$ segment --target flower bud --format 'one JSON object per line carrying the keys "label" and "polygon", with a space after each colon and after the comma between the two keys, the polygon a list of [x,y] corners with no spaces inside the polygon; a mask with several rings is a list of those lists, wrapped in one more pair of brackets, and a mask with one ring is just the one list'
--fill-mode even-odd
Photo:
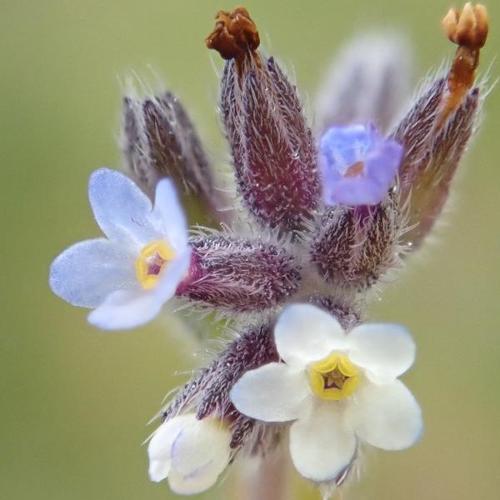
{"label": "flower bud", "polygon": [[488,32],[488,16],[484,6],[467,3],[462,10],[451,9],[444,18],[442,24],[448,38],[458,46],[446,78],[437,79],[418,99],[393,133],[392,137],[404,146],[405,153],[400,170],[399,201],[408,228],[401,240],[408,248],[417,248],[434,225],[446,202],[456,170],[474,130],[480,105],[479,88],[474,85],[480,50],[485,44]]}
{"label": "flower bud", "polygon": [[374,123],[379,130],[386,132],[398,115],[410,92],[409,87],[411,58],[411,52],[405,39],[395,34],[373,33],[357,36],[349,41],[338,53],[329,69],[318,93],[315,106],[318,132],[322,132],[333,125],[350,125],[360,123]]}
{"label": "flower bud", "polygon": [[222,312],[259,312],[273,308],[297,291],[300,281],[300,269],[294,257],[282,248],[260,241],[250,241],[218,235],[194,238],[190,243],[192,247],[192,261],[189,275],[178,288],[177,295],[213,307]]}
{"label": "flower bud", "polygon": [[[401,196],[407,196],[408,204],[404,213],[408,230],[402,235],[401,242],[409,247],[418,247],[425,237],[431,230],[446,204],[455,172],[471,138],[477,121],[478,109],[480,104],[479,89],[475,88],[469,94],[463,103],[450,118],[446,125],[428,146],[424,156],[416,159],[415,163],[406,162],[406,170],[407,176],[402,184]],[[412,190],[404,192],[404,188]]]}
{"label": "flower bud", "polygon": [[190,200],[196,200],[203,207],[212,213],[221,203],[215,190],[212,166],[204,150],[199,137],[190,119],[180,101],[169,91],[158,97],[147,98],[141,101],[127,97],[124,99],[123,150],[129,170],[146,193],[152,194],[159,179],[167,176],[173,178],[182,194]]}
{"label": "flower bud", "polygon": [[[235,450],[247,445],[250,451],[258,452],[260,447],[272,446],[271,434],[262,426],[256,431],[256,422],[252,419],[241,415],[235,408],[229,398],[229,392],[238,379],[247,371],[271,362],[279,360],[270,325],[265,325],[258,327],[254,327],[241,334],[224,349],[208,367],[204,369],[181,389],[173,401],[162,413],[163,419],[169,419],[180,412],[194,411],[198,419],[204,419],[210,416],[224,419],[232,433],[230,447]],[[254,442],[247,441],[253,436],[262,439]],[[263,435],[269,438],[262,441]]]}
{"label": "flower bud", "polygon": [[249,210],[261,224],[285,231],[302,229],[304,220],[311,217],[317,205],[320,194],[314,144],[311,132],[305,121],[295,87],[288,80],[273,58],[265,58],[256,51],[258,44],[255,26],[244,9],[238,9],[233,13],[219,13],[215,30],[207,40],[207,45],[218,50],[226,60],[221,86],[221,113],[232,154],[238,190]]}
{"label": "flower bud", "polygon": [[398,266],[397,243],[400,229],[398,225],[399,218],[397,208],[391,197],[379,205],[355,207],[337,206],[327,211],[322,218],[317,232],[313,239],[311,247],[311,258],[326,281],[338,287],[357,290],[361,290],[372,285],[377,281],[390,269]]}

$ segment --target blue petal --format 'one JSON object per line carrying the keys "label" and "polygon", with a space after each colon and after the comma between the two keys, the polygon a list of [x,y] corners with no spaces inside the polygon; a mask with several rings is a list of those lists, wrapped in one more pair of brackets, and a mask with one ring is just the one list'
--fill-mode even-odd
{"label": "blue petal", "polygon": [[132,286],[136,281],[134,263],[134,256],[127,251],[127,249],[105,239],[94,239],[80,242],[70,247],[57,257],[51,265],[49,281],[50,286],[54,293],[71,304],[76,306],[92,308],[97,306],[111,293],[116,290]]}
{"label": "blue petal", "polygon": [[178,198],[173,182],[169,179],[162,179],[158,184],[156,189],[155,206],[154,211],[157,218],[160,222],[162,229],[167,241],[171,244],[176,251],[180,252],[184,251],[188,244],[188,232],[186,218],[183,210]]}
{"label": "blue petal", "polygon": [[[403,152],[402,146],[392,140],[386,140],[378,133],[372,124],[366,126],[360,125],[344,127],[332,127],[322,137],[320,143],[320,163],[323,175],[323,192],[325,203],[333,205],[338,203],[351,206],[362,205],[373,205],[381,202],[394,182],[401,160]],[[363,165],[362,173],[353,177],[344,176],[347,169],[360,161]]]}

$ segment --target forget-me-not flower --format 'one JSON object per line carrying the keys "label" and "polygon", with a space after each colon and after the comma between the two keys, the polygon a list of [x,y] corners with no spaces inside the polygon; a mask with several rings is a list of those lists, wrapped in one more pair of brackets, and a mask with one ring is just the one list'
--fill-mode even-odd
{"label": "forget-me-not flower", "polygon": [[99,169],[91,175],[89,183],[89,197],[96,221],[107,237],[83,241],[71,246],[55,259],[50,269],[50,285],[54,293],[73,305],[94,309],[88,317],[90,323],[104,329],[129,329],[145,323],[158,314],[164,303],[174,295],[177,287],[188,272],[191,252],[188,242],[186,221],[172,182],[165,178],[157,184],[154,210],[146,195],[125,175],[109,169]]}

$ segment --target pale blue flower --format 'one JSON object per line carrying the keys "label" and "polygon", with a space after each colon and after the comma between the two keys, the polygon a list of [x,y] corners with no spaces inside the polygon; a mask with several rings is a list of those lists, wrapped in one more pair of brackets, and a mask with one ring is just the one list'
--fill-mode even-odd
{"label": "pale blue flower", "polygon": [[90,323],[104,329],[128,329],[146,323],[156,316],[165,302],[174,296],[177,287],[188,272],[191,254],[185,217],[171,181],[163,178],[157,185],[154,210],[146,195],[127,177],[119,172],[103,168],[96,171],[91,175],[89,183],[89,197],[96,221],[107,238],[82,241],[68,248],[54,260],[50,272],[50,285],[54,293],[73,305],[93,309],[88,318]]}
{"label": "pale blue flower", "polygon": [[334,126],[328,129],[322,136],[319,143],[319,153],[323,179],[323,192],[325,203],[329,205],[339,204],[351,206],[366,205],[374,205],[381,202],[394,182],[403,154],[403,147],[394,140],[384,138],[379,134],[373,125]]}

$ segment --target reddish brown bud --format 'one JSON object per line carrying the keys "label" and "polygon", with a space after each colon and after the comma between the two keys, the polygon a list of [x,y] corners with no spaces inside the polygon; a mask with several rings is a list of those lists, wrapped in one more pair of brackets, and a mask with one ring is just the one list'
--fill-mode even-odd
{"label": "reddish brown bud", "polygon": [[447,84],[447,91],[442,100],[440,114],[436,124],[436,128],[441,128],[454,111],[459,107],[474,84],[476,70],[479,64],[479,54],[487,39],[489,24],[488,16],[486,8],[481,3],[474,6],[467,2],[462,10],[451,9],[442,21],[442,26],[449,40],[458,45],[457,50],[448,75]]}
{"label": "reddish brown bud", "polygon": [[239,7],[230,12],[219,11],[216,16],[216,24],[214,30],[206,39],[206,46],[210,49],[217,50],[223,59],[240,59],[246,55],[255,51],[258,47],[260,43],[259,34],[256,27],[247,10],[243,7]]}

